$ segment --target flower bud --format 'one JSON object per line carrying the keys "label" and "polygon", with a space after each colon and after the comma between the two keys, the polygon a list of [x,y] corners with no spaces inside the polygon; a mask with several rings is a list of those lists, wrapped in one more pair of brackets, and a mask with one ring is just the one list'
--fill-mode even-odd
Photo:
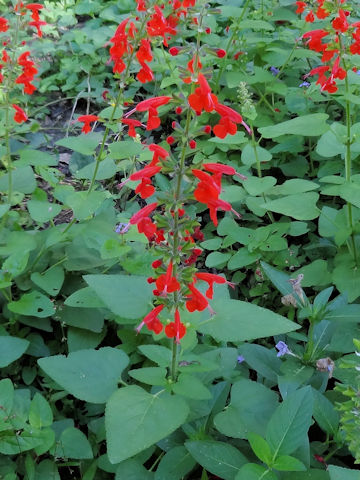
{"label": "flower bud", "polygon": [[182,107],[178,106],[175,110],[176,114],[180,115],[182,112]]}
{"label": "flower bud", "polygon": [[168,145],[172,145],[175,141],[175,138],[173,136],[168,136],[166,139],[166,143],[167,141]]}
{"label": "flower bud", "polygon": [[180,49],[177,47],[171,47],[169,50],[170,55],[175,56],[176,56],[180,53]]}
{"label": "flower bud", "polygon": [[226,51],[222,49],[218,49],[216,52],[216,55],[220,58],[222,58],[226,56]]}
{"label": "flower bud", "polygon": [[189,145],[189,146],[191,149],[195,149],[197,144],[196,145],[196,141],[194,140],[190,140]]}
{"label": "flower bud", "polygon": [[209,134],[211,133],[211,126],[209,125],[205,125],[203,129],[204,133]]}

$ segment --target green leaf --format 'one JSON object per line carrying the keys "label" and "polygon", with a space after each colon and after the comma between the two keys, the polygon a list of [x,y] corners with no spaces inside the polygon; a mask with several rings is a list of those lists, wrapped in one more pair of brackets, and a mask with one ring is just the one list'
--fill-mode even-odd
{"label": "green leaf", "polygon": [[66,357],[62,355],[58,355],[44,358],[38,360],[39,365],[44,371],[48,375],[63,388],[75,397],[88,402],[95,403],[105,403],[110,396],[116,389],[122,372],[127,365],[129,360],[126,354],[120,350],[108,347],[105,347],[98,350],[82,350],[71,353]]}
{"label": "green leaf", "polygon": [[331,275],[328,269],[328,262],[322,259],[318,259],[313,262],[308,264],[303,267],[299,268],[294,275],[295,276],[301,273],[305,276],[302,281],[302,287],[318,286],[327,285],[331,282]]}
{"label": "green leaf", "polygon": [[354,265],[348,264],[351,262],[343,262],[334,268],[332,278],[333,282],[341,293],[347,295],[349,302],[352,302],[357,299],[360,295],[360,269]]}
{"label": "green leaf", "polygon": [[241,348],[241,353],[245,358],[245,360],[253,370],[257,371],[260,374],[271,381],[277,382],[278,375],[280,375],[281,360],[277,356],[274,349],[272,350],[268,349],[261,345],[253,344],[244,344]]}
{"label": "green leaf", "polygon": [[291,456],[285,455],[280,455],[276,460],[273,465],[273,468],[280,471],[305,471],[307,470],[305,465],[299,460]]}
{"label": "green leaf", "polygon": [[96,148],[102,140],[103,134],[99,132],[91,132],[87,134],[82,134],[78,136],[68,137],[58,140],[56,144],[80,153],[84,155],[90,155],[94,154]]}
{"label": "green leaf", "polygon": [[53,420],[53,416],[51,408],[49,404],[45,398],[41,395],[39,393],[35,393],[34,397],[31,403],[29,413],[29,422],[33,427],[41,429],[42,427],[46,427],[52,425]]}
{"label": "green leaf", "polygon": [[35,480],[60,480],[60,478],[57,467],[55,461],[49,460],[43,460],[43,461],[39,463],[36,467],[36,473]]}
{"label": "green leaf", "polygon": [[304,115],[275,125],[259,128],[259,133],[265,138],[275,138],[286,134],[290,134],[306,136],[319,136],[328,130],[329,126],[326,122],[329,116],[323,113],[316,113],[314,114]]}
{"label": "green leaf", "polygon": [[[201,333],[210,335],[219,341],[231,341],[235,342],[260,338],[286,333],[298,329],[300,326],[269,310],[250,303],[236,300],[218,298],[212,302],[212,306],[217,313],[204,321],[198,324],[197,328]],[[250,323],[248,318],[252,318]]]}
{"label": "green leaf", "polygon": [[161,460],[155,474],[155,480],[182,480],[183,477],[193,469],[196,463],[188,451],[182,446],[176,446],[167,452]]}
{"label": "green leaf", "polygon": [[85,275],[84,279],[112,312],[124,318],[131,319],[138,319],[146,315],[151,309],[150,303],[152,299],[152,287],[147,282],[145,277],[130,275]]}
{"label": "green leaf", "polygon": [[146,367],[144,368],[138,368],[133,370],[129,370],[128,374],[133,378],[134,378],[140,382],[151,385],[155,385],[164,386],[166,383],[166,379],[167,369],[159,367]]}
{"label": "green leaf", "polygon": [[129,140],[125,141],[115,142],[109,145],[109,149],[110,153],[108,158],[117,160],[129,158],[138,155],[143,149],[143,144],[139,143]]}
{"label": "green leaf", "polygon": [[11,254],[4,262],[2,266],[2,270],[10,273],[12,278],[14,278],[21,274],[25,269],[27,265],[29,257],[29,251],[25,251],[23,252],[19,252]]}
{"label": "green leaf", "polygon": [[226,253],[216,252],[216,251],[211,253],[206,257],[206,261],[205,263],[207,267],[211,268],[218,267],[224,264],[231,258],[231,254],[230,253]]}
{"label": "green leaf", "polygon": [[243,184],[245,189],[249,194],[254,196],[259,195],[271,189],[276,183],[276,178],[269,176],[261,178],[257,177],[248,177],[246,181],[245,180]]}
{"label": "green leaf", "polygon": [[243,378],[233,384],[231,391],[231,404],[225,408],[225,410],[217,414],[214,419],[214,423],[217,429],[225,435],[236,438],[247,438],[249,432],[253,432],[261,435],[265,435],[266,427],[268,422],[275,410],[278,404],[278,397],[276,393],[259,383]]}
{"label": "green leaf", "polygon": [[64,303],[65,305],[70,307],[87,308],[103,308],[106,306],[103,302],[90,287],[86,287],[76,291],[67,298]]}
{"label": "green leaf", "polygon": [[107,404],[105,414],[105,424],[109,458],[111,463],[117,463],[135,455],[168,436],[185,422],[189,412],[189,408],[183,399],[177,396],[172,396],[163,391],[159,392],[154,396],[137,386],[129,386],[117,390],[110,398]]}
{"label": "green leaf", "polygon": [[[259,146],[256,147],[256,155],[254,149],[252,145],[248,144],[243,148],[241,155],[241,160],[244,165],[249,166],[254,165],[257,161],[264,162],[269,162],[272,158],[272,154],[267,150]],[[264,187],[268,186],[273,181],[268,180],[264,185]],[[244,187],[246,188],[247,179],[244,183]],[[270,186],[275,185],[276,181]],[[263,182],[259,182],[260,186]],[[257,154],[257,159],[255,158]],[[256,178],[255,176],[251,178]],[[272,176],[268,178],[273,178]]]}
{"label": "green leaf", "polygon": [[230,444],[217,441],[203,440],[196,441],[186,441],[185,446],[186,448],[197,462],[207,470],[225,480],[234,480],[236,475],[240,469],[247,461],[246,457],[237,449]]}
{"label": "green leaf", "polygon": [[306,192],[306,193],[290,195],[261,204],[261,208],[285,215],[296,219],[297,220],[311,220],[317,218],[321,212],[316,205],[319,198],[319,194],[314,192]]}
{"label": "green leaf", "polygon": [[353,470],[333,465],[329,465],[328,470],[328,471],[330,475],[330,480],[359,480],[359,471],[357,470]]}
{"label": "green leaf", "polygon": [[85,191],[80,191],[69,194],[66,198],[66,203],[73,211],[74,215],[77,220],[83,220],[95,213],[98,208],[102,205],[107,196],[106,192],[102,191],[94,191],[89,194]]}
{"label": "green leaf", "polygon": [[8,305],[9,310],[15,313],[22,315],[33,316],[43,318],[51,316],[55,313],[55,308],[53,304],[48,297],[37,291],[32,291],[31,293],[23,294],[19,300],[11,302]]}
{"label": "green leaf", "polygon": [[16,153],[19,153],[20,159],[16,164],[24,166],[26,165],[39,166],[57,166],[58,163],[56,157],[40,150],[34,150],[26,148]]}
{"label": "green leaf", "polygon": [[339,414],[335,409],[332,403],[323,395],[317,390],[313,389],[314,401],[314,410],[313,415],[316,421],[322,430],[332,436],[334,436],[338,430],[339,424]]}
{"label": "green leaf", "polygon": [[164,367],[168,367],[170,364],[172,356],[172,353],[170,349],[161,345],[142,345],[137,348],[141,351],[140,352],[152,361],[160,366]]}
{"label": "green leaf", "polygon": [[190,375],[186,373],[181,373],[176,384],[173,385],[173,391],[178,394],[192,399],[199,400],[208,400],[212,398],[212,394],[196,376]]}
{"label": "green leaf", "polygon": [[[275,269],[265,262],[261,261],[261,266],[266,276],[270,279],[273,284],[279,291],[284,296],[292,294],[297,301],[297,306],[301,306],[300,300],[296,293],[294,293],[292,286],[290,282],[290,276],[285,273]],[[306,298],[305,293],[303,298]]]}
{"label": "green leaf", "polygon": [[10,336],[0,336],[0,368],[6,367],[11,363],[18,359],[24,354],[27,349],[29,345],[29,341],[24,339]]}
{"label": "green leaf", "polygon": [[[96,176],[95,180],[102,180],[106,179],[111,178],[116,174],[117,168],[113,160],[109,158],[107,158],[101,162],[100,162]],[[98,162],[93,162],[78,170],[76,170],[74,174],[75,178],[82,179],[86,179],[91,180],[93,177],[97,163]]]}
{"label": "green leaf", "polygon": [[[12,188],[13,192],[18,192],[26,194],[30,194],[35,190],[36,186],[36,182],[33,170],[30,166],[25,166],[23,167],[18,167],[12,171]],[[8,183],[9,183],[8,173],[7,173],[0,177],[0,192],[7,192],[9,187]]]}
{"label": "green leaf", "polygon": [[46,192],[38,188],[37,188],[32,195],[31,199],[27,203],[27,207],[30,215],[33,220],[39,223],[43,223],[47,222],[52,219],[59,214],[63,207],[55,203],[49,203]]}
{"label": "green leaf", "polygon": [[145,467],[138,461],[134,459],[129,459],[120,463],[120,464],[116,470],[115,480],[151,480],[155,478],[153,472],[147,471]]}
{"label": "green leaf", "polygon": [[[10,412],[11,412],[14,400],[14,387],[11,380],[7,378],[0,381],[0,404],[2,408],[0,410],[0,419],[3,420],[5,416],[7,418]],[[0,345],[1,343],[1,336],[0,338]],[[1,353],[0,356],[1,358]]]}
{"label": "green leaf", "polygon": [[319,185],[314,182],[308,180],[300,179],[291,179],[285,181],[282,185],[278,185],[271,190],[270,194],[281,195],[291,195],[300,193],[304,193],[310,191],[318,189]]}
{"label": "green leaf", "polygon": [[75,459],[93,459],[93,454],[91,446],[88,440],[84,434],[79,430],[73,427],[69,427],[63,431],[58,441],[57,446],[56,454],[61,457]]}
{"label": "green leaf", "polygon": [[238,26],[240,30],[248,29],[255,30],[259,30],[272,31],[274,30],[274,26],[268,22],[261,20],[252,20],[248,19],[242,21],[238,23]]}
{"label": "green leaf", "polygon": [[248,435],[248,439],[251,447],[256,456],[264,463],[269,466],[272,460],[272,452],[268,444],[265,439],[264,439],[259,435],[255,433],[250,432]]}
{"label": "green leaf", "polygon": [[278,477],[274,473],[262,466],[257,464],[249,463],[241,468],[239,472],[235,478],[235,480],[278,480]]}
{"label": "green leaf", "polygon": [[267,429],[266,439],[274,452],[276,457],[280,454],[284,455],[288,455],[292,453],[302,444],[304,436],[306,435],[311,423],[311,419],[313,410],[313,399],[311,391],[311,387],[307,386],[289,394],[275,412],[269,422]]}
{"label": "green leaf", "polygon": [[63,284],[65,276],[64,275],[64,270],[59,265],[48,270],[43,273],[35,272],[31,274],[31,279],[37,286],[41,288],[47,293],[52,296],[54,296],[58,294]]}

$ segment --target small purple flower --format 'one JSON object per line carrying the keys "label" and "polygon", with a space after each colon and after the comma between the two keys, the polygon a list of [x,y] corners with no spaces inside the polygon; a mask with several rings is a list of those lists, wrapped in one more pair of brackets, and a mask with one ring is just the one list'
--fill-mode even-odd
{"label": "small purple flower", "polygon": [[286,343],[282,341],[279,341],[275,346],[276,349],[278,350],[277,357],[280,357],[286,354],[291,354],[291,353]]}
{"label": "small purple flower", "polygon": [[280,70],[273,66],[271,66],[270,69],[271,73],[275,76],[279,74],[280,72]]}
{"label": "small purple flower", "polygon": [[360,75],[360,70],[357,70],[355,73],[358,75]]}
{"label": "small purple flower", "polygon": [[237,363],[240,364],[244,361],[245,361],[245,358],[241,355],[240,354],[237,358]]}
{"label": "small purple flower", "polygon": [[305,81],[303,82],[298,86],[301,87],[309,87],[311,84],[309,82]]}
{"label": "small purple flower", "polygon": [[119,234],[123,234],[127,233],[130,227],[130,223],[121,223],[117,225],[115,229],[115,232]]}

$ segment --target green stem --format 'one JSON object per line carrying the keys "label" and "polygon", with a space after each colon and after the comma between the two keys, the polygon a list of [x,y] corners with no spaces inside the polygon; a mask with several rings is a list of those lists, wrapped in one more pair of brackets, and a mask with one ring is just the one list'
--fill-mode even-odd
{"label": "green stem", "polygon": [[314,353],[314,329],[315,325],[314,322],[310,321],[310,323],[308,333],[308,341],[304,354],[303,359],[306,363],[307,362],[311,361],[313,353]]}
{"label": "green stem", "polygon": [[[238,33],[239,28],[238,24],[234,29],[233,33],[229,39],[227,44],[225,48],[226,55],[223,59],[222,64],[220,68],[216,79],[214,91],[218,93],[219,85],[220,80],[226,66],[227,65],[228,53],[234,40]],[[246,0],[241,13],[237,21],[239,24],[242,20],[250,3],[250,0]]]}
{"label": "green stem", "polygon": [[[346,75],[345,80],[346,102],[345,112],[346,114],[346,129],[347,135],[346,142],[345,165],[345,176],[346,182],[350,182],[351,180],[352,165],[351,156],[351,122],[350,101],[348,100],[348,96],[350,92],[349,87],[348,77]],[[347,202],[348,220],[348,224],[351,231],[351,236],[350,240],[351,244],[350,252],[352,252],[356,267],[358,266],[357,250],[356,248],[354,231],[353,220],[352,206],[350,202]],[[344,64],[345,70],[346,68],[345,62]]]}
{"label": "green stem", "polygon": [[6,157],[6,165],[8,177],[8,193],[7,202],[11,208],[12,198],[12,163],[11,158],[10,137],[9,133],[10,129],[9,108],[10,109],[8,92],[6,93],[5,102],[6,103],[5,110],[5,135]]}
{"label": "green stem", "polygon": [[[135,54],[137,50],[137,44],[139,43],[142,36],[143,30],[148,19],[149,14],[144,16],[144,17],[139,29],[133,49],[129,57],[124,75],[121,81],[119,91],[109,119],[109,124],[111,124],[114,119],[115,114],[118,107],[120,103],[128,78],[130,68]],[[96,158],[96,163],[93,175],[87,193],[90,194],[93,190],[96,178],[105,147],[105,143],[107,139],[110,130],[110,126],[106,126],[100,148],[99,152]]]}
{"label": "green stem", "polygon": [[[251,128],[252,146],[254,151],[255,159],[256,159],[257,173],[259,178],[263,178],[262,177],[261,165],[257,150],[257,143],[255,137],[253,125],[251,122]],[[268,211],[267,212],[268,218],[270,219],[271,223],[275,222],[272,212]],[[262,197],[263,197],[265,204],[267,201],[267,199],[264,193],[262,193]]]}
{"label": "green stem", "polygon": [[172,354],[171,373],[171,378],[173,382],[176,382],[177,374],[177,356],[178,346],[175,340],[172,343]]}

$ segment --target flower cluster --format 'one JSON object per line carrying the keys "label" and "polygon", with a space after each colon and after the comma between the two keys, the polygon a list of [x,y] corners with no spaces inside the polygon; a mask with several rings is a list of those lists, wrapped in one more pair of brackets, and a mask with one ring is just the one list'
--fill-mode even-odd
{"label": "flower cluster", "polygon": [[300,1],[296,2],[297,8],[296,13],[307,12],[305,16],[305,21],[312,23],[315,19],[322,20],[326,19],[326,27],[306,32],[303,36],[303,38],[309,49],[321,53],[321,60],[323,64],[312,69],[305,77],[316,75],[318,76],[316,83],[320,85],[322,91],[326,91],[330,93],[335,93],[338,88],[336,84],[337,79],[342,80],[346,78],[347,74],[346,68],[342,68],[345,54],[360,54],[360,22],[350,23],[350,11],[346,9],[345,0],[341,0],[331,3],[324,0],[316,0],[316,9],[308,6],[308,2]]}
{"label": "flower cluster", "polygon": [[[24,51],[16,58],[18,50],[24,46],[27,42],[18,40],[15,45],[15,40],[19,35],[11,35],[2,42],[4,47],[1,54],[0,73],[0,87],[2,83],[6,88],[6,92],[11,92],[15,85],[22,85],[24,94],[32,95],[37,87],[32,83],[35,76],[38,72],[34,62],[30,57],[30,51]],[[29,26],[36,28],[38,36],[42,37],[41,27],[47,24],[45,21],[41,20],[39,12],[45,7],[38,3],[31,3],[24,5],[24,2],[18,1],[14,9],[14,13],[20,16],[21,20],[16,27],[22,30]],[[28,118],[25,112],[17,104],[12,104],[13,109],[15,110],[14,121],[18,123],[24,123]],[[8,32],[10,25],[8,20],[4,17],[0,17],[0,32]]]}
{"label": "flower cluster", "polygon": [[[140,195],[142,208],[131,216],[129,223],[137,227],[138,232],[144,234],[159,257],[152,265],[153,273],[148,279],[149,284],[153,284],[154,306],[137,328],[138,333],[144,325],[156,335],[164,331],[166,336],[178,342],[186,333],[187,325],[181,321],[181,314],[185,309],[189,312],[208,310],[214,314],[209,302],[213,297],[213,284],[233,285],[220,275],[197,271],[196,264],[202,251],[195,242],[204,240],[199,223],[187,211],[186,203],[195,201],[207,205],[213,225],[218,225],[217,214],[218,210],[231,212],[240,217],[228,202],[221,199],[223,175],[237,176],[245,180],[233,167],[218,163],[193,164],[193,152],[197,147],[196,137],[213,134],[220,138],[236,134],[238,123],[250,130],[236,110],[220,102],[211,89],[209,69],[204,69],[199,55],[214,54],[211,50],[201,49],[197,43],[183,47],[170,47],[168,51],[172,56],[181,52],[191,54],[186,68],[179,67],[179,75],[189,90],[188,95],[160,96],[150,97],[133,106],[118,119],[112,119],[122,126],[122,133],[141,140],[140,127],[150,131],[161,128],[161,109],[173,110],[178,117],[172,122],[173,134],[166,138],[165,147],[154,143],[143,142],[143,150],[151,153],[150,160],[128,174],[118,185],[119,190],[136,181],[135,194]],[[190,22],[191,26],[202,31],[202,22],[208,5],[199,7],[201,13],[196,12],[196,0],[172,0],[164,7],[153,1],[137,0],[137,18],[128,18],[121,22],[111,40],[110,55],[114,73],[119,75],[121,85],[125,85],[132,73],[134,63],[140,65],[140,70],[135,74],[138,81],[145,83],[154,79],[150,65],[153,57],[151,48],[154,42],[167,47],[169,41],[176,33],[179,22]],[[168,193],[157,194],[154,181],[158,174],[167,175],[172,179],[172,187]],[[82,132],[88,134],[94,121],[103,120],[96,115],[82,115],[77,120],[83,123]],[[214,115],[214,126],[201,124],[203,112]],[[121,95],[113,105],[114,110],[118,105],[124,110],[127,105]],[[160,318],[168,313],[174,318],[166,323]],[[225,53],[222,49],[216,55],[220,57]],[[202,288],[206,284],[207,288],[203,294]]]}

